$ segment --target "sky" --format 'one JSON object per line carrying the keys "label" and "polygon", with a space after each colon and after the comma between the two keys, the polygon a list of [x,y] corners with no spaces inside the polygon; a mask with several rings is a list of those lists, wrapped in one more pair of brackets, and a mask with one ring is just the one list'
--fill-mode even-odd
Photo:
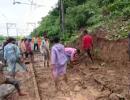
{"label": "sky", "polygon": [[[58,0],[0,0],[0,35],[9,36],[22,36],[29,35],[32,30],[38,26],[38,22],[40,22],[42,17],[46,16],[48,13],[50,11],[55,7],[58,1]],[[14,1],[17,2],[21,2],[21,4],[16,4],[18,3],[13,4]],[[29,5],[33,1],[33,4],[36,4],[36,6],[32,5],[33,6]],[[24,4],[25,3],[27,4]]]}

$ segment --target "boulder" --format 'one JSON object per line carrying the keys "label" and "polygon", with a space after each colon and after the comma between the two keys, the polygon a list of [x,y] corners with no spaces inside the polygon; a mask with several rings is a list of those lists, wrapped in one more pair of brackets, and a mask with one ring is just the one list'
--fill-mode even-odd
{"label": "boulder", "polygon": [[13,85],[9,84],[4,84],[0,85],[0,100],[3,100],[1,99],[5,97],[14,91],[15,89],[15,87]]}
{"label": "boulder", "polygon": [[110,100],[126,100],[125,97],[120,94],[114,93],[112,93],[109,97]]}

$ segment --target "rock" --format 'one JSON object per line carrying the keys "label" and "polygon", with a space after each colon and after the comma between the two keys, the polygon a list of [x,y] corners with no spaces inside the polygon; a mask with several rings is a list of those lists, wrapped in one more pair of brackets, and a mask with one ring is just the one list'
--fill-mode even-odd
{"label": "rock", "polygon": [[126,100],[125,97],[120,94],[114,93],[112,93],[109,97],[110,100]]}
{"label": "rock", "polygon": [[81,89],[82,88],[78,85],[77,84],[74,88],[75,93],[76,92],[79,92]]}
{"label": "rock", "polygon": [[104,62],[100,64],[102,65],[100,66],[105,66],[107,64]]}
{"label": "rock", "polygon": [[117,93],[112,93],[109,97],[110,100],[119,100],[119,99],[116,94]]}
{"label": "rock", "polygon": [[15,89],[16,88],[12,85],[8,84],[4,84],[0,85],[0,100],[4,97],[8,95],[14,91]]}
{"label": "rock", "polygon": [[118,96],[120,100],[125,100],[125,97],[122,95],[121,94],[117,94],[117,98]]}

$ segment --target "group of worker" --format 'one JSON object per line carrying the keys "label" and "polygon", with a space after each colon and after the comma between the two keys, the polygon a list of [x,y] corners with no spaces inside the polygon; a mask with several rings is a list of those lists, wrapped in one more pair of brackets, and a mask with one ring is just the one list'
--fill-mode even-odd
{"label": "group of worker", "polygon": [[[34,62],[34,55],[33,51],[40,51],[44,59],[44,66],[42,67],[49,66],[49,62],[50,62],[51,68],[51,70],[55,84],[56,89],[58,89],[58,80],[60,76],[64,76],[65,82],[67,82],[68,81],[67,76],[66,69],[67,71],[67,64],[71,62],[75,62],[78,61],[80,53],[80,49],[75,48],[71,47],[66,47],[62,44],[60,42],[60,38],[56,36],[55,35],[51,41],[49,41],[49,39],[45,37],[42,37],[40,40],[37,36],[32,39],[28,38],[22,38],[18,46],[14,38],[10,37],[7,39],[3,47],[4,51],[4,59],[5,59],[8,66],[7,69],[8,74],[3,76],[4,78],[5,76],[5,81],[3,81],[3,83],[10,84],[14,85],[18,91],[19,95],[23,95],[25,94],[21,92],[20,88],[19,81],[15,79],[16,73],[16,63],[19,63],[22,68],[26,71],[28,72],[26,65],[24,64],[24,60],[30,56],[31,62]],[[82,47],[85,52],[89,54],[88,55],[92,61],[93,62],[94,62],[92,57],[91,54],[91,50],[93,46],[93,41],[92,36],[88,35],[88,33],[86,30],[82,33],[84,33],[82,40]],[[50,43],[52,44],[51,50],[50,47]]]}
{"label": "group of worker", "polygon": [[[18,45],[18,43],[15,38],[11,37],[8,37],[6,41],[4,42],[3,47],[4,56],[5,62],[7,66],[6,69],[6,71],[3,71],[3,67],[0,66],[0,84],[6,83],[4,84],[10,84],[14,85],[18,92],[20,96],[24,96],[26,94],[22,92],[21,91],[20,86],[20,82],[16,79],[17,67],[19,66],[15,65],[17,64],[21,65],[19,67],[22,67],[23,70],[27,72],[29,72],[24,62],[25,59],[26,61],[26,58],[30,58],[30,61],[33,62],[34,62],[34,57],[33,48],[35,51],[37,46],[37,50],[40,48],[38,44],[38,47],[36,43],[40,42],[39,41],[36,36],[34,39],[26,38],[21,39],[20,43]],[[19,68],[17,69],[21,70]]]}
{"label": "group of worker", "polygon": [[23,69],[27,71],[27,68],[26,67],[21,61],[20,49],[19,48],[16,44],[16,40],[14,38],[10,37],[5,41],[5,42],[3,46],[4,52],[4,58],[8,66],[6,70],[6,74],[3,70],[3,67],[0,67],[0,84],[10,84],[14,85],[18,92],[20,96],[22,96],[26,95],[25,93],[21,92],[20,86],[20,82],[16,79],[15,80],[16,70],[16,63],[18,62],[21,66]]}
{"label": "group of worker", "polygon": [[[53,77],[55,84],[56,90],[59,90],[59,84],[58,86],[59,77],[62,76],[63,76],[66,83],[68,82],[67,74],[66,72],[68,63],[71,62],[73,63],[71,64],[75,64],[72,62],[77,62],[79,60],[80,56],[80,52],[81,50],[77,48],[70,47],[66,47],[62,44],[60,42],[60,38],[58,37],[54,37],[52,41],[53,47],[52,45],[51,52],[51,68]],[[81,47],[82,51],[83,51],[88,54],[88,55],[91,60],[93,64],[94,62],[93,58],[91,52],[91,51],[93,48],[93,39],[91,35],[89,35],[87,30],[84,30],[82,36],[82,44],[79,44],[83,47]]]}

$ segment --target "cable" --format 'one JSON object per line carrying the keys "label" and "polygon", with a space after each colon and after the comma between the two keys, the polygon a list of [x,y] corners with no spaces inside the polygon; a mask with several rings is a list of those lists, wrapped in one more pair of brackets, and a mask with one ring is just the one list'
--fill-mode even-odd
{"label": "cable", "polygon": [[28,0],[31,2],[29,3],[16,1],[14,0],[13,2],[14,6],[16,4],[24,4],[33,6],[40,7],[44,7],[46,5],[40,5],[36,3],[35,4],[33,0],[32,1]]}

